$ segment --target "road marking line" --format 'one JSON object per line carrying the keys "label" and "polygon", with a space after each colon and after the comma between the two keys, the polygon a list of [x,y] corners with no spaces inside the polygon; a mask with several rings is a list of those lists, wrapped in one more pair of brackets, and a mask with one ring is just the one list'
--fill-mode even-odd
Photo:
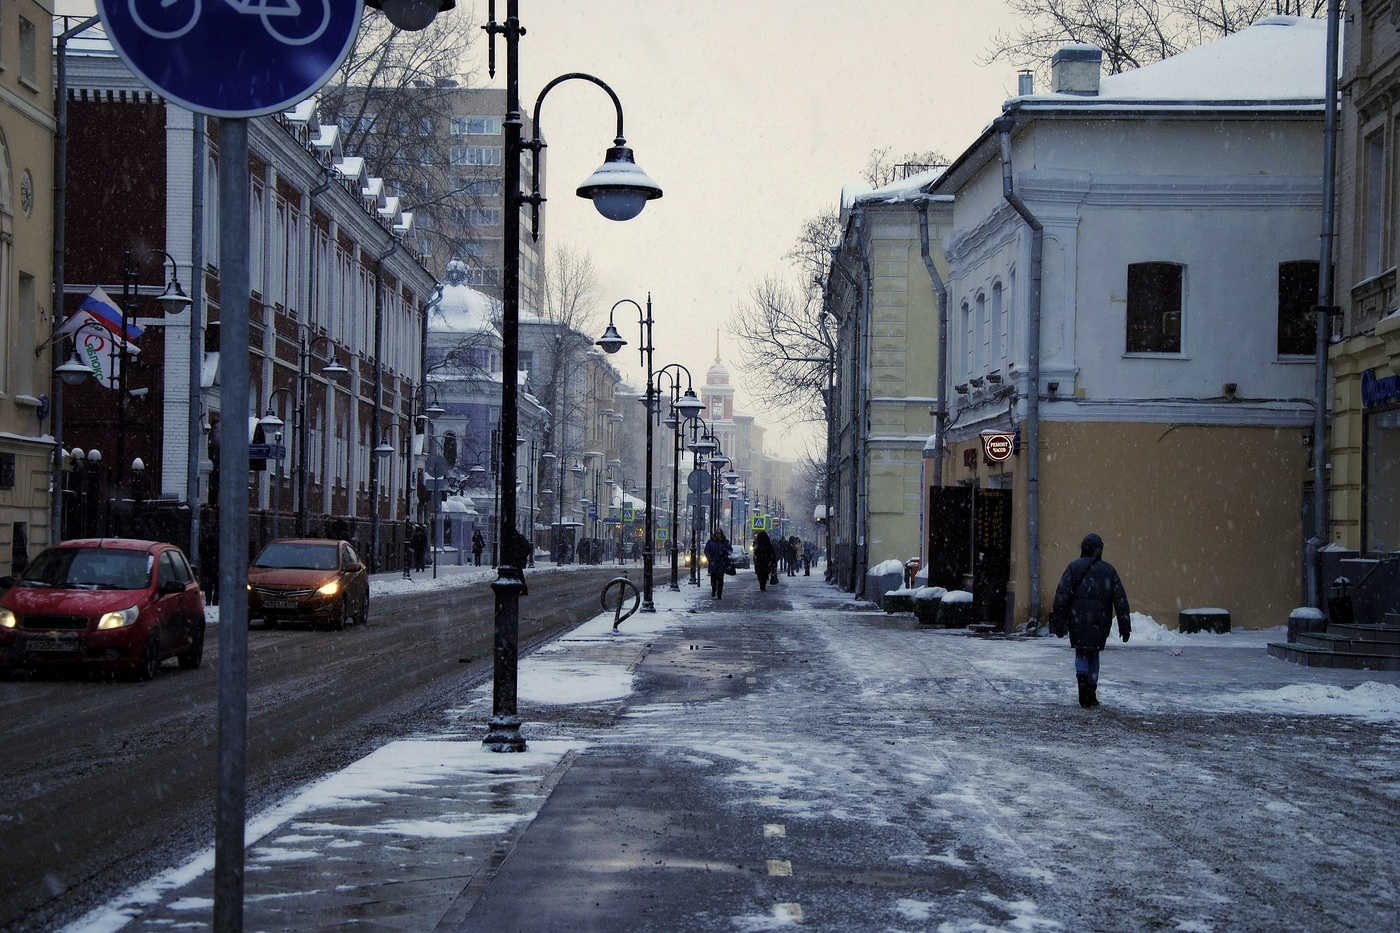
{"label": "road marking line", "polygon": [[774,906],[774,916],[776,921],[783,922],[790,922],[799,923],[803,921],[803,912],[799,903],[781,903]]}
{"label": "road marking line", "polygon": [[781,797],[774,795],[769,795],[760,798],[760,803],[766,805],[777,805],[781,803]]}
{"label": "road marking line", "polygon": [[767,859],[768,875],[776,877],[792,877],[792,866],[790,861],[782,859]]}
{"label": "road marking line", "polygon": [[755,677],[746,677],[746,684],[750,685],[754,685],[758,683],[758,679]]}
{"label": "road marking line", "polygon": [[770,824],[764,824],[764,834],[765,838],[778,837],[785,837],[785,826],[782,824]]}

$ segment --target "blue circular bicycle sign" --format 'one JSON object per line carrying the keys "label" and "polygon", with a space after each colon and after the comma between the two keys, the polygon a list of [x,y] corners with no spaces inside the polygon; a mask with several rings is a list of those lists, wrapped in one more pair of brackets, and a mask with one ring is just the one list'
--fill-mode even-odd
{"label": "blue circular bicycle sign", "polygon": [[118,53],[135,74],[166,98],[191,110],[219,117],[250,117],[280,112],[305,99],[327,81],[352,48],[362,16],[364,0],[97,0],[97,10]]}

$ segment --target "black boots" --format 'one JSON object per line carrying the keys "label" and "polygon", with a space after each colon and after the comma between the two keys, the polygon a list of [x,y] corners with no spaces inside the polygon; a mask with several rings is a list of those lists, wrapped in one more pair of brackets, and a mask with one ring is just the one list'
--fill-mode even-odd
{"label": "black boots", "polygon": [[1092,682],[1087,674],[1081,673],[1077,675],[1079,704],[1084,708],[1091,708],[1099,705],[1097,698],[1097,685]]}

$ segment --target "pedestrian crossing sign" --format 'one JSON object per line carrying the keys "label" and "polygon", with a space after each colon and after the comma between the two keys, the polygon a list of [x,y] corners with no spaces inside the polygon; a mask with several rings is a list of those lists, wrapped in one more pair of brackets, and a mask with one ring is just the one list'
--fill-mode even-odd
{"label": "pedestrian crossing sign", "polygon": [[635,507],[624,507],[621,511],[621,520],[624,522],[635,522]]}
{"label": "pedestrian crossing sign", "polygon": [[757,515],[752,518],[751,531],[767,531],[771,529],[771,517],[762,515]]}
{"label": "pedestrian crossing sign", "polygon": [[658,527],[655,531],[655,540],[665,542],[668,538],[668,529],[663,527]]}

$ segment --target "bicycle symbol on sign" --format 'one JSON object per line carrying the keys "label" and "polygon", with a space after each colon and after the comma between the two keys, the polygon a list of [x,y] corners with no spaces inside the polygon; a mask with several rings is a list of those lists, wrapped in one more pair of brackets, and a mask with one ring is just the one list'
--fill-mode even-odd
{"label": "bicycle symbol on sign", "polygon": [[[259,17],[268,34],[285,45],[298,46],[313,42],[325,32],[331,17],[330,0],[222,0],[239,13]],[[189,32],[199,20],[204,0],[127,0],[131,16],[140,29],[154,38],[169,40],[178,38]]]}

